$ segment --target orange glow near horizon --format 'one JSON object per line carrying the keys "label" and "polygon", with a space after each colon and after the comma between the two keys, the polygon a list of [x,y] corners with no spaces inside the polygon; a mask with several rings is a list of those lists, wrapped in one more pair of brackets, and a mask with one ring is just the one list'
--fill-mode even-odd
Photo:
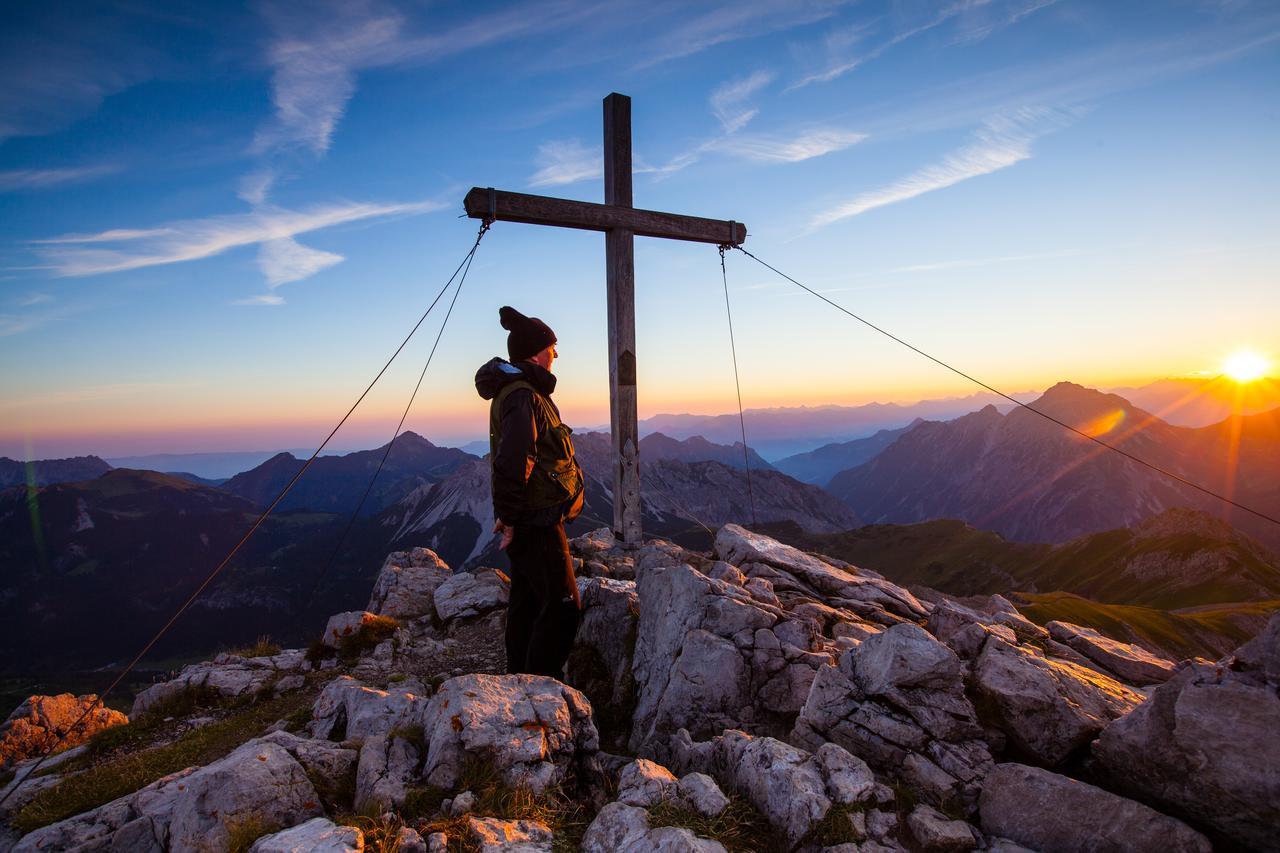
{"label": "orange glow near horizon", "polygon": [[1111,412],[1105,413],[1082,425],[1079,429],[1087,435],[1094,438],[1100,437],[1108,434],[1118,427],[1125,419],[1126,413],[1124,409],[1117,409]]}
{"label": "orange glow near horizon", "polygon": [[1256,351],[1241,349],[1233,353],[1224,360],[1223,367],[1223,373],[1239,383],[1248,383],[1264,377],[1270,366],[1268,359]]}

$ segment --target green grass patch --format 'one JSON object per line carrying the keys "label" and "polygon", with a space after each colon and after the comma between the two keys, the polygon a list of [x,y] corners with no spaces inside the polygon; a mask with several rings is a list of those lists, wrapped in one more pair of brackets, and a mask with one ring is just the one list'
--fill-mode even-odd
{"label": "green grass patch", "polygon": [[1280,610],[1280,600],[1215,606],[1180,612],[1171,612],[1143,606],[1103,604],[1069,593],[1055,592],[1043,594],[1019,593],[1015,596],[1018,609],[1028,618],[1042,625],[1054,620],[1065,621],[1093,628],[1108,636],[1160,650],[1177,658],[1200,656],[1216,659],[1254,636],[1271,613]]}
{"label": "green grass patch", "polygon": [[393,814],[382,815],[372,811],[368,813],[344,814],[335,819],[336,824],[358,828],[363,835],[363,850],[367,853],[398,853],[400,847],[398,835],[405,824],[401,818]]}
{"label": "green grass patch", "polygon": [[707,817],[678,801],[668,799],[649,810],[650,827],[675,827],[688,829],[696,835],[716,840],[732,853],[749,853],[784,850],[789,847],[757,809],[739,796],[733,795],[724,811],[713,817]]}
{"label": "green grass patch", "polygon": [[[554,834],[553,851],[563,853],[577,850],[593,815],[585,802],[571,793],[572,783],[537,794],[528,788],[507,786],[493,763],[473,757],[465,764],[458,783],[455,787],[456,792],[471,791],[476,797],[476,804],[470,815],[499,817],[503,819],[536,821],[549,827]],[[468,814],[457,817],[439,817],[426,823],[420,830],[424,837],[433,832],[444,832],[449,836],[449,853],[472,853],[479,848],[467,836]],[[422,798],[413,804],[417,809],[428,806],[428,791],[432,796],[440,789],[423,789]],[[435,815],[439,808],[438,802],[428,815]]]}
{"label": "green grass patch", "polygon": [[257,638],[254,644],[243,648],[233,650],[229,653],[247,658],[275,656],[281,652],[281,646],[273,641],[269,635],[262,635]]}
{"label": "green grass patch", "polygon": [[279,831],[282,827],[277,822],[269,820],[259,815],[239,816],[223,823],[223,825],[228,837],[227,842],[227,853],[246,853],[252,846],[254,842],[263,836]]}
{"label": "green grass patch", "polygon": [[400,626],[399,621],[392,616],[379,615],[362,623],[358,629],[348,636],[342,637],[339,641],[338,655],[343,661],[349,663],[353,662],[366,652],[371,651],[384,641],[391,638]]}
{"label": "green grass patch", "polygon": [[[242,744],[260,735],[274,722],[293,713],[314,700],[315,691],[302,690],[271,700],[255,703],[213,723],[191,730],[174,742],[151,748],[141,748],[142,741],[135,739],[118,740],[109,751],[105,746],[99,752],[100,760],[80,773],[40,792],[12,818],[11,825],[22,834],[91,809],[138,790],[164,776],[191,766],[202,766],[224,756]],[[131,725],[118,727],[123,730],[135,728]]]}

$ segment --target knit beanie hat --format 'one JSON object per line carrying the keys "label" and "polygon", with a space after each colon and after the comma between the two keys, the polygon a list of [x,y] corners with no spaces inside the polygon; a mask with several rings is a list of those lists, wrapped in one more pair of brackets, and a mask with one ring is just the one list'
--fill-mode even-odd
{"label": "knit beanie hat", "polygon": [[507,343],[509,357],[512,362],[527,360],[558,341],[552,329],[539,319],[525,316],[511,306],[502,306],[499,311],[501,327],[509,331]]}

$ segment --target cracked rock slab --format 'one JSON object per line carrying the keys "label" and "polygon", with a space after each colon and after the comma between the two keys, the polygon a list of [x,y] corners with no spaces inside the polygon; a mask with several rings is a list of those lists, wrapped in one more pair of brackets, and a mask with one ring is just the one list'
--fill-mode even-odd
{"label": "cracked rock slab", "polygon": [[594,764],[600,743],[588,701],[580,692],[547,676],[474,674],[456,677],[445,682],[431,700],[423,719],[427,755],[422,774],[427,783],[452,790],[457,784],[469,755],[488,760],[510,786],[524,785],[538,792],[564,781],[571,769]]}

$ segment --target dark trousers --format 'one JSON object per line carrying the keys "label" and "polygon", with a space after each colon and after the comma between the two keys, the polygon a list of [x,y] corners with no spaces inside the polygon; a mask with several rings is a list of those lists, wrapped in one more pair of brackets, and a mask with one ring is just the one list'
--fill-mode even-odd
{"label": "dark trousers", "polygon": [[580,617],[580,601],[567,541],[562,523],[551,526],[516,526],[513,540],[507,550],[511,565],[511,587],[505,640],[508,673],[524,673],[563,678],[563,668],[572,648]]}

